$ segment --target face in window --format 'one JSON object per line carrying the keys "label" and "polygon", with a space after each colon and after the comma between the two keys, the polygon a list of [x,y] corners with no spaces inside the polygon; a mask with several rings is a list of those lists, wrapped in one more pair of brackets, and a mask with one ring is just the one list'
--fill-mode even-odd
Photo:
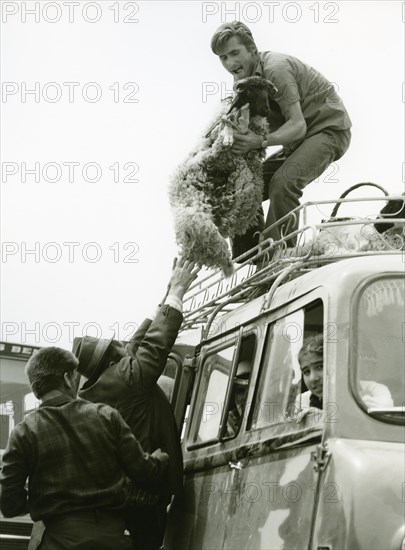
{"label": "face in window", "polygon": [[247,396],[248,386],[251,368],[251,365],[249,361],[242,361],[238,364],[236,375],[234,381],[234,391],[235,403],[240,414],[242,413],[245,403]]}
{"label": "face in window", "polygon": [[308,389],[319,398],[322,398],[323,394],[323,357],[317,353],[313,352],[308,352],[301,360],[301,370],[304,381]]}
{"label": "face in window", "polygon": [[244,407],[247,395],[247,388],[248,380],[243,380],[243,382],[246,382],[246,385],[241,385],[241,381],[237,383],[234,384],[235,399],[235,403],[239,413],[241,413]]}

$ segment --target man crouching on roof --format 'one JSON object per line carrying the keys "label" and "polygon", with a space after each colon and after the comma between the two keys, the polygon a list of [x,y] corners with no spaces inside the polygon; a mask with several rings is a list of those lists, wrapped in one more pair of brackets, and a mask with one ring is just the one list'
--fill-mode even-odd
{"label": "man crouching on roof", "polygon": [[132,484],[126,514],[127,527],[132,537],[133,547],[138,550],[158,550],[162,544],[166,520],[166,508],[172,496],[181,492],[182,488],[183,464],[179,435],[171,406],[157,382],[163,371],[169,354],[178,334],[182,321],[182,303],[184,295],[197,276],[199,268],[192,262],[180,260],[175,264],[163,305],[159,306],[155,319],[146,319],[125,347],[120,342],[86,337],[75,340],[74,350],[79,360],[79,371],[88,379],[79,392],[80,397],[95,402],[107,403],[118,410],[147,453],[159,447],[169,454],[168,475],[162,482],[158,491],[154,493],[146,491],[137,485]]}

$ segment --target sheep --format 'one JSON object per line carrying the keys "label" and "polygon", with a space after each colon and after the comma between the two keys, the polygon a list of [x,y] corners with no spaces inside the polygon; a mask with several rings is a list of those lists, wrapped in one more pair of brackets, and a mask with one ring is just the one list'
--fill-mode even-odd
{"label": "sheep", "polygon": [[234,270],[228,245],[226,239],[243,234],[253,225],[263,197],[263,184],[262,161],[265,155],[265,148],[254,150],[242,155],[237,155],[232,151],[233,129],[245,134],[249,129],[265,139],[270,130],[266,116],[269,112],[269,95],[277,90],[271,82],[258,77],[249,77],[235,83],[236,94],[230,105],[228,100],[225,104],[228,109],[226,114],[221,113],[215,119],[206,135],[175,172],[170,182],[169,193],[170,202],[173,212],[176,239],[184,257],[207,267],[221,268],[225,276],[230,276]]}

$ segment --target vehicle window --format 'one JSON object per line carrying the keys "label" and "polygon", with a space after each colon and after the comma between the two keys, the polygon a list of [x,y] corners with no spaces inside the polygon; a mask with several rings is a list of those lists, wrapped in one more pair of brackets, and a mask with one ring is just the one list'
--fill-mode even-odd
{"label": "vehicle window", "polygon": [[198,404],[199,409],[196,417],[197,429],[193,439],[193,443],[202,443],[215,438],[218,433],[226,395],[231,368],[236,346],[232,345],[206,357],[201,367],[203,370],[203,374],[201,382],[201,400]]}
{"label": "vehicle window", "polygon": [[403,335],[405,299],[404,295],[404,279],[391,277],[374,281],[364,288],[359,297],[355,333],[355,361],[354,393],[367,409],[389,409],[403,406],[405,402],[405,355]]}
{"label": "vehicle window", "polygon": [[238,355],[236,367],[234,371],[233,377],[230,383],[230,396],[225,414],[225,419],[226,427],[224,431],[224,438],[232,438],[237,436],[241,428],[245,414],[248,412],[249,404],[247,400],[248,396],[250,381],[253,368],[256,344],[256,338],[253,333],[243,338]]}
{"label": "vehicle window", "polygon": [[206,356],[201,367],[203,373],[200,385],[199,400],[196,404],[196,411],[193,415],[193,422],[191,443],[200,444],[217,441],[222,433],[223,438],[231,438],[236,436],[240,429],[246,408],[247,396],[255,349],[256,339],[253,333],[242,338],[239,350],[234,343],[228,347]]}
{"label": "vehicle window", "polygon": [[[248,427],[255,429],[281,420],[287,408],[288,402],[293,402],[295,396],[298,392],[298,384],[301,376],[297,362],[298,351],[302,341],[302,334],[304,314],[302,309],[277,321],[269,326],[266,340],[264,358],[262,365],[252,412],[252,417]],[[289,388],[294,394],[289,400]]]}
{"label": "vehicle window", "polygon": [[296,414],[300,407],[300,395],[307,390],[302,380],[300,366],[298,360],[298,354],[302,346],[304,337],[309,335],[323,332],[323,307],[322,302],[318,300],[306,308],[298,310],[277,320],[268,327],[263,359],[260,369],[260,373],[253,405],[248,424],[248,429],[255,429],[268,425],[285,421]]}

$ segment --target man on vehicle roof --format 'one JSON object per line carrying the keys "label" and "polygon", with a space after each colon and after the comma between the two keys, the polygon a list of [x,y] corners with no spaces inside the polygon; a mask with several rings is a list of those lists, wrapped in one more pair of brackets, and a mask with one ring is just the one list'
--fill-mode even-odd
{"label": "man on vehicle roof", "polygon": [[[270,114],[268,118],[271,130],[265,141],[250,130],[244,135],[235,132],[233,150],[240,155],[258,148],[283,145],[282,154],[266,159],[263,164],[265,188],[263,200],[270,199],[270,205],[265,226],[269,227],[299,206],[304,187],[322,174],[331,163],[341,158],[348,148],[351,140],[351,121],[344,105],[331,83],[317,70],[293,56],[272,51],[259,52],[249,28],[241,22],[233,21],[220,26],[213,35],[210,48],[219,58],[225,69],[232,74],[235,82],[250,76],[259,76],[270,81],[275,85],[277,92],[269,92]],[[255,233],[263,229],[263,210],[260,211],[258,224],[241,237],[236,237],[233,243],[233,257],[239,255],[258,243]],[[268,236],[278,241],[283,234],[290,233],[298,228],[298,220],[292,215],[280,226],[273,228]],[[288,240],[288,246],[294,246],[295,237]]]}

